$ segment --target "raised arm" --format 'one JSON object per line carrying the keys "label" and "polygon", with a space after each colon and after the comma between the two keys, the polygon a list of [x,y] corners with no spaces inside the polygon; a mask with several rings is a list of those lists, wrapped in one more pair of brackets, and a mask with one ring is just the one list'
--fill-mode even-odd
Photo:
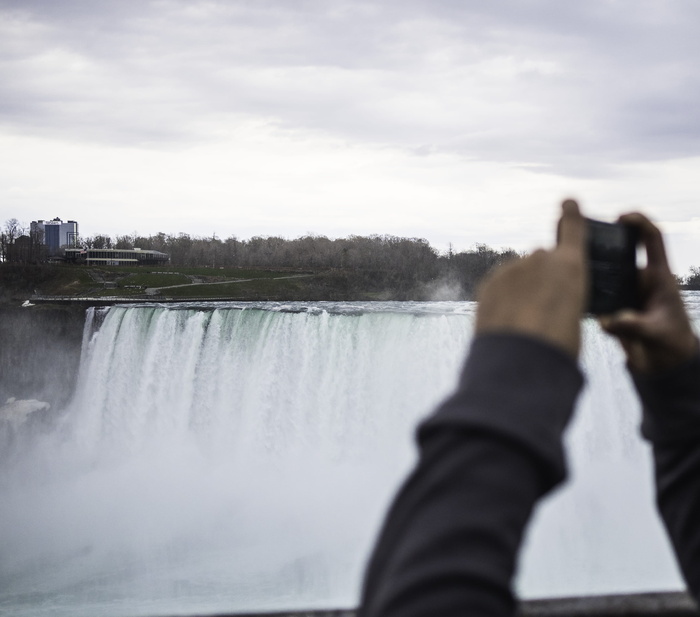
{"label": "raised arm", "polygon": [[643,403],[643,435],[652,442],[655,462],[658,507],[670,536],[689,588],[697,600],[700,596],[700,357],[698,345],[674,278],[669,268],[661,233],[645,216],[635,213],[621,217],[621,221],[638,227],[647,252],[647,266],[640,273],[642,308],[638,311],[625,311],[601,318],[602,327],[618,338],[626,352],[629,367]]}
{"label": "raised arm", "polygon": [[512,615],[515,610],[512,582],[523,532],[536,501],[566,476],[561,434],[569,419],[583,379],[576,365],[580,342],[579,324],[586,293],[584,258],[585,226],[576,204],[568,200],[563,207],[558,246],[552,251],[541,251],[497,271],[481,288],[474,341],[457,390],[418,430],[420,460],[393,503],[368,566],[359,613],[360,617],[397,617],[487,615]]}

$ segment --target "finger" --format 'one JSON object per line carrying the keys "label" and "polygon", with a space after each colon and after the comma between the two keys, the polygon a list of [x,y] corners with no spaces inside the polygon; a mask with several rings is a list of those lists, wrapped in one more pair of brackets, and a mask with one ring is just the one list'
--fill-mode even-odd
{"label": "finger", "polygon": [[618,339],[627,357],[629,365],[638,371],[644,371],[649,368],[644,343],[633,337],[628,337],[624,336],[618,336]]}
{"label": "finger", "polygon": [[619,218],[619,222],[636,227],[640,230],[641,239],[645,246],[647,254],[647,262],[649,266],[669,269],[663,238],[660,230],[644,215],[640,213],[631,213],[623,215]]}
{"label": "finger", "polygon": [[639,312],[627,309],[615,313],[606,315],[602,315],[598,318],[598,322],[604,330],[611,334],[618,335],[628,335],[637,334],[642,325],[643,317]]}
{"label": "finger", "polygon": [[622,345],[629,359],[638,363],[642,357],[648,355],[648,347],[654,338],[654,326],[647,315],[631,310],[624,310],[615,314],[601,317],[599,322],[603,330],[617,338]]}
{"label": "finger", "polygon": [[562,203],[562,213],[558,226],[557,243],[559,247],[564,247],[573,249],[583,254],[585,246],[587,234],[587,229],[585,219],[581,214],[577,202],[573,200],[569,199]]}

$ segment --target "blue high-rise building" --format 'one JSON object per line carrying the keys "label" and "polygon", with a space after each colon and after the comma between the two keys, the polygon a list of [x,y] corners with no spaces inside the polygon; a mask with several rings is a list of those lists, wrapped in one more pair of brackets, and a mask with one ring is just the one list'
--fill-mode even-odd
{"label": "blue high-rise building", "polygon": [[30,230],[32,234],[43,233],[43,243],[47,246],[49,254],[53,254],[58,253],[59,249],[76,246],[78,238],[78,223],[74,221],[63,222],[59,217],[49,221],[44,220],[32,221]]}

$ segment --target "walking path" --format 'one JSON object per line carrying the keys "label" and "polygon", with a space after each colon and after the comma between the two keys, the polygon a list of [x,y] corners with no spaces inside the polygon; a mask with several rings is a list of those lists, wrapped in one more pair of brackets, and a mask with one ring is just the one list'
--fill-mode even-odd
{"label": "walking path", "polygon": [[242,279],[232,279],[223,281],[219,281],[207,283],[199,281],[183,284],[150,288],[145,288],[145,293],[148,295],[158,295],[162,290],[195,286],[214,285],[221,285],[238,283],[249,282],[259,280],[277,280],[312,277],[316,275],[312,274],[296,274],[298,275],[293,275],[269,278],[265,277]]}

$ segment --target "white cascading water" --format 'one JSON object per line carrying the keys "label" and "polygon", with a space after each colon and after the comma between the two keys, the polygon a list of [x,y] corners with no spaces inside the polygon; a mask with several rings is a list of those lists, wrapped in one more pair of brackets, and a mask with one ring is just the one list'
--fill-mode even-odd
{"label": "white cascading water", "polygon": [[[412,435],[416,424],[453,388],[470,339],[473,303],[264,304],[93,309],[88,315],[76,398],[52,431],[37,434],[0,469],[0,609],[16,615],[152,615],[347,607],[356,605],[364,563],[386,506],[415,457]],[[650,453],[638,436],[639,408],[617,347],[586,320],[583,361],[588,383],[567,438],[572,478],[569,484],[541,506],[528,535],[517,584],[523,597],[540,597],[681,589],[682,583],[653,505]]]}

